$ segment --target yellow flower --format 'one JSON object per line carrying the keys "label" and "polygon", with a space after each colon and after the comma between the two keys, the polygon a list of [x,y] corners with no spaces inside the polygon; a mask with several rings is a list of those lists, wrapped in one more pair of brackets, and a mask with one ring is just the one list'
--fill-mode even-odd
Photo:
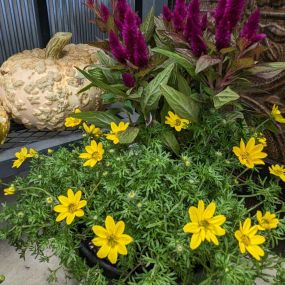
{"label": "yellow flower", "polygon": [[51,154],[55,151],[52,149],[48,149],[47,152],[49,154]]}
{"label": "yellow flower", "polygon": [[274,104],[272,109],[271,114],[275,120],[276,121],[280,123],[285,123],[285,119],[282,115],[280,111],[278,106],[275,104]]}
{"label": "yellow flower", "polygon": [[258,228],[256,225],[251,227],[251,220],[252,219],[248,218],[243,222],[245,223],[240,223],[240,229],[235,232],[235,236],[239,243],[239,246],[241,253],[249,252],[253,257],[259,261],[264,254],[263,250],[259,245],[263,244],[265,242],[265,238],[264,237],[260,235],[256,235]]}
{"label": "yellow flower", "polygon": [[190,123],[190,121],[186,119],[184,119],[180,117],[176,114],[172,113],[174,112],[169,111],[168,114],[169,115],[164,118],[166,119],[165,124],[166,124],[170,125],[173,129],[174,127],[176,131],[179,132],[183,129],[186,129],[187,127]]}
{"label": "yellow flower", "polygon": [[58,199],[61,204],[62,205],[57,205],[53,208],[55,212],[59,213],[59,214],[56,219],[56,222],[59,222],[65,219],[66,219],[67,226],[68,225],[70,225],[73,221],[75,217],[80,217],[84,216],[84,212],[81,208],[85,207],[87,203],[87,201],[85,200],[81,200],[82,192],[78,191],[74,194],[73,190],[68,188],[67,192],[67,196],[63,196],[63,195],[58,196]]}
{"label": "yellow flower", "polygon": [[220,226],[226,221],[226,217],[224,215],[220,215],[214,216],[216,208],[216,204],[213,202],[208,205],[206,209],[204,203],[201,199],[198,203],[198,207],[191,206],[189,209],[189,214],[191,222],[186,224],[183,229],[184,232],[191,233],[193,234],[191,238],[190,244],[190,248],[193,250],[199,247],[201,243],[206,239],[208,242],[212,242],[218,246],[219,242],[216,236],[221,236],[225,235],[225,230]]}
{"label": "yellow flower", "polygon": [[86,153],[81,153],[79,158],[86,159],[88,160],[83,164],[83,166],[94,167],[97,163],[97,162],[101,161],[103,157],[104,151],[102,143],[98,143],[98,145],[95,140],[92,140],[90,145],[89,145],[85,147]]}
{"label": "yellow flower", "polygon": [[107,139],[113,141],[114,144],[118,144],[119,142],[119,134],[127,130],[128,126],[129,128],[129,123],[120,122],[119,125],[116,125],[113,121],[111,124],[111,132],[108,134],[106,136]]}
{"label": "yellow flower", "polygon": [[14,195],[16,190],[14,186],[14,185],[9,186],[11,187],[6,188],[2,191],[4,191],[4,194],[5,196],[10,195]]}
{"label": "yellow flower", "polygon": [[262,144],[255,144],[255,140],[252,136],[246,145],[245,144],[242,138],[240,142],[240,147],[234,146],[233,149],[234,154],[239,158],[240,163],[244,165],[249,168],[253,168],[256,165],[261,164],[265,164],[263,160],[262,159],[268,156],[267,155],[267,154],[263,152],[262,151],[264,147]]}
{"label": "yellow flower", "polygon": [[123,233],[125,229],[125,223],[122,221],[115,223],[114,219],[110,216],[107,216],[105,220],[105,228],[101,226],[96,225],[92,227],[92,229],[96,236],[92,241],[95,246],[102,247],[97,251],[97,256],[102,259],[108,257],[109,261],[113,264],[117,263],[118,254],[127,255],[128,251],[127,250],[126,245],[130,244],[133,240],[131,236]]}
{"label": "yellow flower", "polygon": [[268,211],[267,210],[263,217],[261,211],[257,211],[256,216],[257,220],[259,224],[258,226],[259,230],[268,230],[272,229],[277,228],[278,224],[279,224],[279,220],[277,219],[275,214],[272,214]]}
{"label": "yellow flower", "polygon": [[96,137],[100,137],[102,133],[100,128],[95,128],[97,127],[93,124],[90,124],[89,126],[85,123],[83,123],[83,127],[84,131],[88,134]]}
{"label": "yellow flower", "polygon": [[285,169],[283,165],[279,165],[277,164],[275,165],[271,165],[273,166],[269,167],[270,174],[277,176],[284,182],[285,182]]}
{"label": "yellow flower", "polygon": [[17,159],[18,160],[14,160],[12,168],[19,168],[24,162],[27,158],[31,158],[37,156],[38,154],[38,152],[34,149],[31,148],[28,152],[28,149],[25,147],[24,147],[18,152],[16,152],[15,156]]}
{"label": "yellow flower", "polygon": [[267,141],[266,137],[262,134],[261,134],[257,137],[257,141],[265,147],[267,146]]}
{"label": "yellow flower", "polygon": [[[80,125],[82,121],[82,119],[75,118],[69,117],[65,119],[65,126],[68,127],[74,127]],[[80,109],[76,109],[75,112],[76,113],[80,113],[81,111]]]}

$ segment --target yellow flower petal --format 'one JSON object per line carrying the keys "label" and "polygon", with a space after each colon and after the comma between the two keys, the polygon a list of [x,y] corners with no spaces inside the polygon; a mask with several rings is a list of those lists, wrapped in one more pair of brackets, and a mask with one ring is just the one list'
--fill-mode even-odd
{"label": "yellow flower petal", "polygon": [[107,257],[109,253],[111,248],[108,244],[104,244],[98,251],[97,253],[97,257],[101,258],[102,259]]}
{"label": "yellow flower petal", "polygon": [[198,223],[190,223],[186,224],[183,228],[184,233],[185,232],[192,233],[196,233],[200,231]]}
{"label": "yellow flower petal", "polygon": [[264,256],[264,252],[262,248],[256,245],[252,245],[254,246],[247,246],[246,249],[256,260],[260,261],[261,257]]}
{"label": "yellow flower petal", "polygon": [[109,250],[108,258],[111,263],[114,264],[117,262],[118,254],[117,247],[111,247],[110,252]]}
{"label": "yellow flower petal", "polygon": [[216,208],[216,204],[213,202],[209,204],[205,210],[203,216],[204,219],[208,219],[212,218],[215,212]]}
{"label": "yellow flower petal", "polygon": [[115,224],[114,220],[111,216],[107,216],[105,222],[106,230],[107,230],[109,234],[111,234],[115,233]]}
{"label": "yellow flower petal", "polygon": [[198,233],[194,233],[191,238],[190,244],[190,248],[193,250],[194,250],[199,247],[202,241],[200,237],[200,234]]}
{"label": "yellow flower petal", "polygon": [[120,221],[116,223],[114,231],[115,233],[115,235],[119,235],[123,234],[123,233],[125,229],[125,223],[122,221]]}
{"label": "yellow flower petal", "polygon": [[66,224],[69,225],[72,223],[75,217],[75,213],[68,213],[68,215],[66,219]]}
{"label": "yellow flower petal", "polygon": [[97,235],[99,237],[103,238],[107,238],[108,234],[108,233],[104,227],[95,225],[95,226],[92,227],[92,229],[96,236]]}
{"label": "yellow flower petal", "polygon": [[65,219],[68,215],[68,213],[66,212],[62,213],[61,212],[58,216],[57,215],[56,222],[59,222]]}
{"label": "yellow flower petal", "polygon": [[94,237],[96,238],[92,239],[92,242],[94,245],[99,247],[102,246],[107,243],[107,240],[103,238],[99,237]]}
{"label": "yellow flower petal", "polygon": [[54,207],[54,211],[59,213],[63,213],[68,212],[68,210],[67,206],[61,205],[57,205]]}

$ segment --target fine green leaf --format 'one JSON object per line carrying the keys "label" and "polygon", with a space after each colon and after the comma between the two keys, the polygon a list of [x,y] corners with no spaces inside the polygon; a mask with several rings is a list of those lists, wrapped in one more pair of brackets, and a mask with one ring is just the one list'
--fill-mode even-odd
{"label": "fine green leaf", "polygon": [[117,61],[112,58],[108,55],[102,50],[98,50],[100,51],[97,51],[96,55],[100,63],[101,64],[105,66],[112,66],[117,65]]}
{"label": "fine green leaf", "polygon": [[239,99],[241,97],[229,87],[227,87],[227,88],[218,94],[213,97],[214,106],[216,109],[220,108],[225,105],[231,102]]}
{"label": "fine green leaf", "polygon": [[196,122],[198,121],[199,107],[197,103],[190,97],[165,84],[161,84],[161,87],[162,93],[170,107],[174,110],[174,112],[183,118],[186,119]]}
{"label": "fine green leaf", "polygon": [[154,26],[154,21],[155,13],[154,8],[153,6],[147,15],[145,19],[141,25],[141,30],[145,36],[147,43],[152,37],[154,32],[155,24]]}
{"label": "fine green leaf", "polygon": [[139,132],[139,128],[130,127],[125,131],[123,132],[118,135],[119,136],[119,140],[120,144],[129,144],[133,143],[137,136]]}
{"label": "fine green leaf", "polygon": [[167,147],[171,149],[176,155],[179,155],[180,150],[180,146],[174,134],[170,131],[165,131],[162,133],[162,137],[163,141]]}
{"label": "fine green leaf", "polygon": [[93,87],[93,86],[92,82],[91,84],[89,84],[83,88],[79,91],[78,90],[78,94],[80,94],[88,90]]}
{"label": "fine green leaf", "polygon": [[87,79],[95,86],[105,91],[112,93],[116,95],[121,95],[119,96],[125,97],[125,93],[122,91],[100,80],[94,76],[91,75],[87,72],[76,67],[75,68],[82,73],[85,77]]}
{"label": "fine green leaf", "polygon": [[120,121],[118,117],[117,117],[109,111],[104,112],[100,111],[95,111],[93,112],[88,112],[74,113],[70,115],[72,117],[81,119],[89,123],[95,124],[98,127],[102,128],[109,127],[109,126],[111,123],[112,122],[118,123]]}
{"label": "fine green leaf", "polygon": [[176,63],[183,67],[191,76],[191,77],[196,78],[197,76],[195,72],[195,67],[186,59],[182,56],[174,52],[167,50],[159,48],[156,48],[152,49],[153,52],[161,54],[168,57],[169,58],[173,59]]}
{"label": "fine green leaf", "polygon": [[162,71],[151,81],[149,83],[145,89],[143,94],[142,107],[145,113],[146,113],[157,108],[158,103],[161,96],[161,93],[160,84],[167,84],[168,81],[171,75],[172,71],[174,67],[174,64],[170,64],[169,66]]}

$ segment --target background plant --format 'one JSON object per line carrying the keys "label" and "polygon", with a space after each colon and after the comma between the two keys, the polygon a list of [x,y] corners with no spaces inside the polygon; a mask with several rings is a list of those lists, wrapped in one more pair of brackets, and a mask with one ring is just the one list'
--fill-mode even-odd
{"label": "background plant", "polygon": [[[97,1],[87,1],[87,6],[95,12],[95,21],[101,30],[109,35],[108,39],[94,44],[104,49],[97,53],[100,64],[80,71],[91,82],[84,90],[94,86],[101,88],[104,92],[102,99],[106,111],[75,114],[73,116],[106,128],[112,122],[120,122],[122,113],[125,113],[131,126],[148,126],[159,123],[164,124],[166,114],[170,111],[196,124],[201,120],[201,110],[206,111],[213,107],[225,113],[240,110],[247,118],[247,124],[256,126],[255,118],[260,118],[246,104],[242,99],[243,94],[250,91],[253,86],[254,78],[270,79],[284,70],[284,63],[261,63],[261,55],[265,49],[262,45],[265,35],[259,33],[259,21],[260,15],[258,10],[254,11],[248,18],[244,20],[245,1],[220,0],[215,10],[201,15],[199,4],[199,0],[186,1],[182,0],[176,1],[172,12],[165,6],[160,17],[155,17],[153,8],[142,22],[132,10],[126,0],[113,0],[110,10],[105,6]],[[167,132],[168,144],[176,153],[180,134]],[[265,124],[270,130],[274,129],[271,125]],[[268,114],[263,114],[263,119],[268,118]],[[117,103],[115,108],[112,103]]]}

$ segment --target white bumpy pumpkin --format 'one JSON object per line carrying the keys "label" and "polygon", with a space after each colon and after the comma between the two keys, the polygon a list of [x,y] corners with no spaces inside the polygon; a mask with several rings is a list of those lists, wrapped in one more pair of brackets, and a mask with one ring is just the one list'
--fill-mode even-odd
{"label": "white bumpy pumpkin", "polygon": [[72,38],[72,33],[56,33],[50,41],[45,49],[36,49],[22,52],[11,57],[0,67],[0,99],[5,109],[12,117],[16,122],[21,123],[30,128],[34,127],[38,129],[60,130],[64,128],[64,119],[77,108],[85,111],[98,109],[101,93],[100,89],[94,87],[80,94],[77,92],[89,83],[75,68],[75,66],[83,69],[87,66],[97,62],[96,57],[97,48],[84,44],[68,44]]}
{"label": "white bumpy pumpkin", "polygon": [[0,105],[0,145],[4,143],[10,128],[10,123],[8,115],[4,109],[3,106]]}

